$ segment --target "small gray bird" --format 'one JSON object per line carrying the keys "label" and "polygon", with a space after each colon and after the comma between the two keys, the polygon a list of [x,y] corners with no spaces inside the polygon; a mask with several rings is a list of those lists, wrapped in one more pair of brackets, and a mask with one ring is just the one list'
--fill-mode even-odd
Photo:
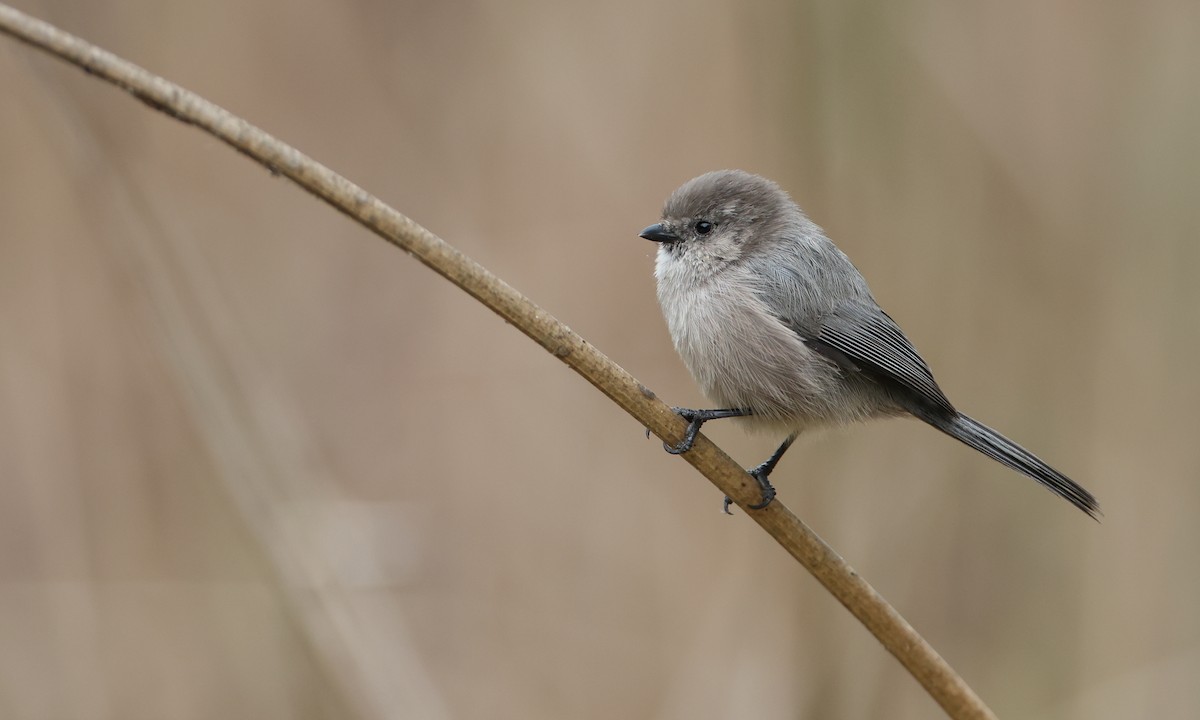
{"label": "small gray bird", "polygon": [[1086,490],[1014,442],[955,409],[898,325],[875,303],[866,282],[851,262],[774,182],[741,170],[708,172],[681,185],[666,202],[660,222],[645,228],[639,236],[659,243],[656,265],[657,293],[674,345],[705,395],[722,409],[708,410],[674,409],[690,423],[683,442],[666,450],[678,455],[689,450],[704,422],[730,417],[789,434],[773,455],[750,472],[761,486],[763,500],[752,508],[765,508],[776,494],[767,477],[802,430],[881,417],[911,415],[1042,484],[1095,519],[1100,511],[1096,499]]}

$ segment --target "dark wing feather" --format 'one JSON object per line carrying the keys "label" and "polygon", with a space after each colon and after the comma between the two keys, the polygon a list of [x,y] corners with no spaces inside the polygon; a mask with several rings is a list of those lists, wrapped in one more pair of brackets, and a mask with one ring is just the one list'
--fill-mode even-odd
{"label": "dark wing feather", "polygon": [[883,311],[873,304],[854,303],[843,305],[822,317],[817,338],[805,337],[805,341],[811,347],[845,368],[888,380],[915,394],[924,405],[955,414],[955,409],[938,386],[928,367],[894,321]]}

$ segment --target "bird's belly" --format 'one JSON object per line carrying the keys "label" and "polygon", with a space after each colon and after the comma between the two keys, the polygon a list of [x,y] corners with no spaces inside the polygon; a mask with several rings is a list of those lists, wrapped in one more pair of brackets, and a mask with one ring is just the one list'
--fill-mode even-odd
{"label": "bird's belly", "polygon": [[663,298],[663,310],[676,348],[703,392],[718,407],[749,408],[754,414],[749,424],[795,429],[856,419],[857,412],[847,404],[846,389],[839,369],[807,347],[801,337],[782,323],[754,298],[740,298],[735,302],[720,293],[729,291],[718,283],[712,283],[677,299]]}

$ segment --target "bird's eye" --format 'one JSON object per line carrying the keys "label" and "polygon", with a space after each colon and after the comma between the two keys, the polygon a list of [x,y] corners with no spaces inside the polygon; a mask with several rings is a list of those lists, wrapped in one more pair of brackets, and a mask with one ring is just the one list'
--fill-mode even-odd
{"label": "bird's eye", "polygon": [[710,233],[715,227],[714,223],[702,220],[695,223],[694,228],[697,234],[702,236]]}

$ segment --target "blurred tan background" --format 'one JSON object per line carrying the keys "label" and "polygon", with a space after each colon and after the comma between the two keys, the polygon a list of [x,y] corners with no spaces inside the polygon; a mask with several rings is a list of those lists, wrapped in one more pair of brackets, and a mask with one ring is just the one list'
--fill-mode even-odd
{"label": "blurred tan background", "polygon": [[[737,166],[778,179],[855,261],[960,407],[1024,443],[1094,491],[1107,513],[1099,526],[1027,480],[912,421],[878,423],[804,440],[773,476],[782,496],[872,582],[1006,718],[1194,718],[1200,716],[1200,445],[1197,441],[1200,259],[1200,6],[1193,2],[918,2],[484,3],[22,0],[17,5],[209,97],[342,172],[491,268],[577,330],[674,405],[704,404],[672,350],[653,295],[652,245],[636,237],[675,186],[704,170]],[[3,718],[930,718],[941,712],[879,644],[743,514],[720,516],[720,494],[562,364],[418,263],[216,142],[4,37],[0,51],[0,710]],[[778,442],[715,423],[709,433],[748,466]]]}

